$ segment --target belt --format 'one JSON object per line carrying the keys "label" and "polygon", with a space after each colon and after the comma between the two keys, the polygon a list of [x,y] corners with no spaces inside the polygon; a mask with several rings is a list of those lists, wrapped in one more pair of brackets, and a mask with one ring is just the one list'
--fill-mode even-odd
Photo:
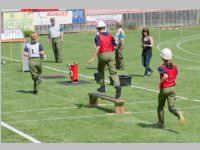
{"label": "belt", "polygon": [[40,57],[30,57],[29,60],[36,59],[40,59]]}
{"label": "belt", "polygon": [[54,37],[56,38],[51,38],[54,39],[59,39],[59,37]]}

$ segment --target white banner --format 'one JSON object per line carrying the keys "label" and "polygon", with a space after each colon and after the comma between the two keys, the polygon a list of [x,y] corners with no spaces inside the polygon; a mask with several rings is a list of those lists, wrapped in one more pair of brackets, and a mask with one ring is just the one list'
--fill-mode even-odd
{"label": "white banner", "polygon": [[122,14],[116,14],[112,15],[100,15],[86,16],[86,23],[89,24],[95,24],[99,21],[103,21],[107,24],[113,24],[117,22],[115,21],[120,21],[121,23],[122,19]]}
{"label": "white banner", "polygon": [[3,13],[3,17],[4,29],[18,29],[29,30],[33,30],[34,26],[33,28],[33,16],[32,12],[5,12],[7,13]]}
{"label": "white banner", "polygon": [[21,29],[17,29],[13,30],[4,30],[4,33],[1,34],[1,40],[10,40],[19,39],[23,39],[24,38],[23,31],[22,33]]}
{"label": "white banner", "polygon": [[36,25],[46,25],[50,24],[50,18],[54,17],[57,24],[72,24],[72,18],[73,14],[72,11],[52,11],[48,12],[34,12],[33,17],[33,24]]}

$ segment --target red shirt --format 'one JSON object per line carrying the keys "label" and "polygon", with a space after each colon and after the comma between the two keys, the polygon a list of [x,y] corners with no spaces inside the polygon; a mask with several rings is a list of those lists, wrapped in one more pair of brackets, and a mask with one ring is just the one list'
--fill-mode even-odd
{"label": "red shirt", "polygon": [[[172,69],[170,69],[166,67],[168,66],[164,65],[159,66],[165,71],[168,76],[168,78],[164,80],[164,82],[160,84],[160,88],[167,88],[173,86],[177,85],[176,84],[177,69],[177,66],[175,65],[174,64]],[[163,74],[160,74],[160,80],[162,80],[163,76]]]}
{"label": "red shirt", "polygon": [[99,33],[100,42],[100,46],[99,53],[111,52],[114,51],[114,47],[112,41],[113,40],[112,35],[108,33],[108,35],[107,36],[100,34]]}

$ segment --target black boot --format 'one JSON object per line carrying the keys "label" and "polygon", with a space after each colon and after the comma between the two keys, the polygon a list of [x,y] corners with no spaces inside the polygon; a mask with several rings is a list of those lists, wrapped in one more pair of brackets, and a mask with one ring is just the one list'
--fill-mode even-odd
{"label": "black boot", "polygon": [[105,93],[105,85],[101,86],[99,86],[101,87],[96,90],[102,93]]}
{"label": "black boot", "polygon": [[116,88],[116,91],[115,98],[119,98],[121,95],[121,88],[122,87],[118,86],[114,88]]}
{"label": "black boot", "polygon": [[165,127],[165,125],[159,122],[156,124],[157,129],[158,128],[164,129]]}
{"label": "black boot", "polygon": [[34,90],[33,93],[33,94],[38,95],[38,90]]}

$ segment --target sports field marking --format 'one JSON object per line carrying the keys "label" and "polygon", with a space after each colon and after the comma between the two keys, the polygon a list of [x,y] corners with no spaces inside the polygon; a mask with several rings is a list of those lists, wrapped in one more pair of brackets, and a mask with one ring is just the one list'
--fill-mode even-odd
{"label": "sports field marking", "polygon": [[[80,107],[84,107],[83,108],[89,105],[81,105],[83,106],[78,107],[80,106],[72,107],[55,107],[49,108],[51,107],[46,108],[36,109],[31,109],[21,110],[2,112],[2,114],[18,113],[26,113],[31,112],[46,111],[55,111],[59,110],[58,111],[62,110],[75,109],[79,109]],[[128,102],[124,104],[129,105],[140,104],[149,103],[158,102],[156,101],[137,101],[139,102],[128,103]],[[98,106],[113,106],[113,104],[98,104]]]}
{"label": "sports field marking", "polygon": [[[176,44],[178,42],[174,43],[173,41],[178,40],[182,40],[179,38],[173,38],[175,39],[170,39],[170,40],[159,43],[157,46],[158,51],[162,51],[161,50],[160,46],[164,44],[174,44],[172,43]],[[199,63],[199,61],[189,60],[182,57],[176,56],[175,57],[181,60],[190,62]],[[198,37],[200,34],[196,34],[194,35],[183,37],[184,41],[188,41],[186,40],[191,37],[192,38],[196,37],[196,35],[198,39],[200,37]],[[74,41],[66,41],[72,43],[81,44],[90,45],[90,43],[82,42],[81,43]]]}
{"label": "sports field marking", "polygon": [[[129,86],[132,88],[140,89],[152,92],[156,93],[160,93],[159,92],[155,90],[142,87],[134,85]],[[69,73],[69,72],[62,70],[57,69],[44,65],[43,67],[45,68],[59,72]],[[95,78],[87,75],[84,75],[79,73],[79,77],[80,76],[90,79],[94,79]],[[182,99],[186,99],[184,100],[188,99],[188,98],[180,96],[176,96],[176,97]],[[110,83],[110,81],[109,80],[105,80],[106,83]]]}
{"label": "sports field marking", "polygon": [[181,41],[176,44],[176,47],[182,51],[188,54],[195,56],[200,56],[199,54],[195,53],[193,53],[185,49],[180,46],[181,45],[184,43],[189,42],[189,41],[199,39],[200,37],[195,37],[197,38],[194,38],[186,40]]}
{"label": "sports field marking", "polygon": [[[129,86],[132,88],[140,89],[152,92],[156,93],[160,93],[159,92],[155,90],[142,87],[134,85]],[[69,73],[69,72],[62,70],[61,70],[54,68],[44,65],[42,66],[47,69],[52,70],[59,72],[65,73]],[[95,78],[87,75],[81,74],[79,72],[79,76],[81,76],[89,79],[93,79]],[[188,98],[180,96],[176,96],[176,97],[182,99],[186,99],[184,100],[188,99]],[[110,81],[109,80],[105,80],[106,83],[110,83]],[[6,58],[5,56],[4,58]]]}
{"label": "sports field marking", "polygon": [[200,102],[200,100],[191,100],[195,102]]}
{"label": "sports field marking", "polygon": [[42,142],[38,140],[27,134],[23,132],[18,130],[10,125],[9,125],[6,123],[2,121],[1,120],[1,125],[11,131],[14,132],[19,135],[34,143],[40,143]]}
{"label": "sports field marking", "polygon": [[[179,38],[175,38],[173,39],[172,39],[162,42],[158,44],[157,45],[156,47],[158,51],[161,51],[161,47],[160,46],[164,44],[167,44],[173,41],[179,40],[179,43],[181,39]],[[173,56],[181,60],[194,63],[199,63],[199,61],[190,60],[183,57],[175,56],[175,55]],[[193,35],[184,37],[184,42],[186,39],[186,41],[191,39],[195,39],[195,37],[200,35],[200,34],[197,34]],[[178,46],[177,48],[179,49]]]}
{"label": "sports field marking", "polygon": [[17,62],[22,62],[20,60],[11,58],[1,56],[1,58],[3,58],[7,60],[11,60],[10,59]]}
{"label": "sports field marking", "polygon": [[191,70],[200,71],[200,68],[198,67],[194,67],[192,68],[184,68],[184,70]]}
{"label": "sports field marking", "polygon": [[[46,121],[50,121],[65,120],[81,119],[89,119],[94,118],[101,117],[116,116],[114,115],[104,114],[102,115],[92,115],[78,116],[62,117],[58,117],[46,119],[40,119],[24,120],[10,121],[8,122],[17,123],[33,122]],[[137,112],[129,112],[122,115],[125,115],[140,114],[151,113],[155,113],[156,111],[156,109],[154,110],[141,111]],[[179,109],[183,110],[196,109],[198,108],[199,110],[200,106],[192,106],[190,107],[182,107]]]}

